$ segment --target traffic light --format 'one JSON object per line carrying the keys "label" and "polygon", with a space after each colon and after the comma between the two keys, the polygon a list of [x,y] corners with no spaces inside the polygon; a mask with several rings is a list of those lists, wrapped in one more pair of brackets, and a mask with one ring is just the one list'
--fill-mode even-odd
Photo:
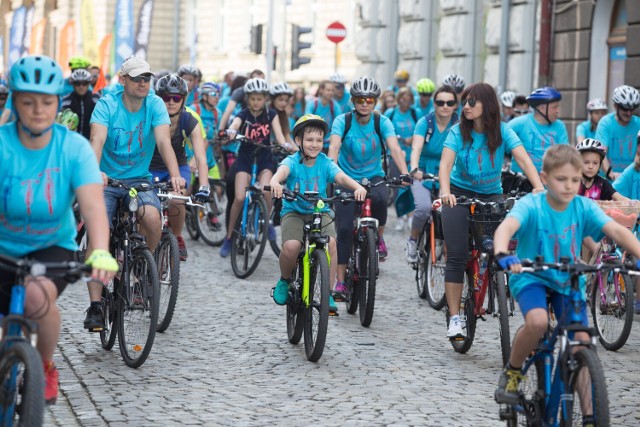
{"label": "traffic light", "polygon": [[263,25],[259,24],[251,27],[250,34],[251,37],[250,42],[250,51],[256,54],[262,54],[262,33]]}
{"label": "traffic light", "polygon": [[311,47],[311,43],[305,42],[299,40],[300,36],[304,34],[310,33],[312,29],[308,27],[303,27],[293,24],[292,27],[292,38],[291,61],[291,70],[298,69],[301,65],[310,63],[311,59],[309,58],[299,56],[301,49],[308,49]]}

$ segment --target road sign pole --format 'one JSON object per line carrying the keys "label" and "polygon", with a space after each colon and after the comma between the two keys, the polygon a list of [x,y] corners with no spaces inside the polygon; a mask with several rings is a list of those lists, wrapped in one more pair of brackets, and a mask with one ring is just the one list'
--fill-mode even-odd
{"label": "road sign pole", "polygon": [[336,43],[335,45],[334,52],[334,73],[337,73],[338,67],[338,48],[339,44]]}

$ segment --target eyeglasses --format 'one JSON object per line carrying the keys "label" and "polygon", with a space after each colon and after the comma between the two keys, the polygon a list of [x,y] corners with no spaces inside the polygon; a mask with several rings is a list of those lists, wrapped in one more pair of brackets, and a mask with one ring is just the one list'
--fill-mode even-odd
{"label": "eyeglasses", "polygon": [[409,81],[406,79],[396,79],[395,81],[398,83],[406,83]]}
{"label": "eyeglasses", "polygon": [[469,98],[467,99],[463,99],[461,102],[461,103],[463,107],[468,103],[469,107],[474,108],[478,101],[474,98]]}
{"label": "eyeglasses", "polygon": [[87,82],[75,82],[74,81],[73,86],[87,86],[91,83]]}
{"label": "eyeglasses", "polygon": [[151,76],[149,75],[138,75],[140,76],[133,77],[129,76],[129,79],[135,83],[141,83],[139,82],[149,83],[151,79]]}
{"label": "eyeglasses", "polygon": [[354,103],[361,105],[368,104],[375,104],[376,100],[375,98],[371,97],[357,97],[355,98],[354,99]]}
{"label": "eyeglasses", "polygon": [[620,104],[616,104],[617,108],[625,112],[630,112],[634,111],[637,107],[635,107],[629,108]]}
{"label": "eyeglasses", "polygon": [[175,95],[163,94],[161,97],[165,103],[169,102],[171,100],[175,103],[179,103],[182,101],[183,97],[182,95],[176,94]]}
{"label": "eyeglasses", "polygon": [[433,92],[428,92],[426,93],[419,93],[420,96],[425,97],[429,97],[433,95]]}
{"label": "eyeglasses", "polygon": [[219,93],[218,92],[212,91],[213,92],[209,92],[203,93],[211,97],[218,97],[219,95]]}
{"label": "eyeglasses", "polygon": [[528,109],[514,109],[513,112],[514,115],[522,115],[530,113]]}
{"label": "eyeglasses", "polygon": [[445,101],[441,100],[436,100],[435,103],[438,107],[442,107],[446,104],[448,107],[452,107],[456,105],[458,103],[454,100]]}

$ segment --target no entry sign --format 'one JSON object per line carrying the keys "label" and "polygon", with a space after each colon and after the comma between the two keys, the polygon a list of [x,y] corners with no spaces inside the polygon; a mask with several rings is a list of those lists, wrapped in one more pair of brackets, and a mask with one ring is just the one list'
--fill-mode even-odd
{"label": "no entry sign", "polygon": [[341,22],[335,21],[328,26],[326,30],[326,35],[328,39],[332,42],[337,44],[344,40],[347,34],[346,28]]}

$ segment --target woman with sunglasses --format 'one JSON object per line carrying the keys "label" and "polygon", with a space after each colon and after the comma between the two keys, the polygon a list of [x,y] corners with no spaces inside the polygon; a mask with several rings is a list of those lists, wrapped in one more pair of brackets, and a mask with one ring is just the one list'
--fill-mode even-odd
{"label": "woman with sunglasses", "polygon": [[[209,195],[208,168],[202,130],[196,117],[184,109],[188,88],[187,81],[176,75],[168,75],[158,80],[155,87],[156,93],[164,101],[170,120],[170,131],[171,143],[179,166],[180,174],[187,182],[191,182],[191,170],[188,163],[185,145],[190,144],[197,164],[200,187],[195,197],[205,201]],[[168,219],[170,227],[178,242],[180,258],[183,262],[187,259],[187,249],[182,235],[185,219],[185,205],[181,202],[172,203],[172,208]],[[158,150],[156,147],[149,169],[155,181],[156,177],[161,182],[167,181],[170,175]],[[180,194],[179,190],[176,194]]]}
{"label": "woman with sunglasses", "polygon": [[[408,174],[404,153],[400,147],[391,121],[385,116],[379,116],[380,132],[379,136],[375,127],[374,108],[381,91],[377,82],[372,78],[364,76],[354,81],[350,90],[355,109],[351,113],[351,126],[345,135],[347,113],[337,116],[331,131],[329,155],[349,177],[359,182],[365,177],[374,184],[384,179],[385,175],[381,160],[383,143],[398,168],[401,174]],[[334,298],[344,302],[346,288],[344,284],[347,264],[351,249],[353,232],[353,222],[356,206],[352,204],[335,204],[338,251],[338,267],[337,272],[338,282],[335,289]],[[383,237],[387,216],[387,208],[388,188],[383,185],[371,188],[371,200],[372,216],[379,220],[379,254],[381,259],[387,258],[388,253]]]}
{"label": "woman with sunglasses", "polygon": [[452,126],[458,122],[458,116],[455,112],[458,104],[456,90],[449,86],[441,86],[434,94],[435,111],[420,119],[417,124],[413,135],[410,166],[411,172],[414,179],[411,189],[416,207],[411,225],[411,231],[406,246],[406,254],[407,262],[414,263],[418,261],[417,252],[417,240],[422,229],[430,217],[432,200],[431,196],[434,186],[432,182],[422,182],[423,172],[439,175],[440,161],[444,143]]}
{"label": "woman with sunglasses", "polygon": [[450,320],[447,336],[451,338],[463,335],[464,321],[459,315],[464,273],[469,255],[468,239],[469,227],[469,209],[465,206],[456,206],[456,198],[462,196],[489,201],[497,201],[502,199],[501,171],[505,153],[510,153],[533,185],[535,193],[544,190],[537,171],[518,137],[501,119],[499,101],[493,88],[484,82],[468,86],[461,94],[463,114],[458,125],[453,126],[444,143],[439,170],[440,195],[443,205],[442,219],[447,255],[445,274],[445,293],[450,315]]}
{"label": "woman with sunglasses", "polygon": [[79,119],[78,126],[76,131],[88,139],[90,138],[90,122],[91,116],[100,96],[93,93],[89,90],[92,77],[90,72],[82,68],[73,71],[69,77],[69,81],[73,87],[73,91],[62,99],[61,110],[69,109],[77,115]]}

